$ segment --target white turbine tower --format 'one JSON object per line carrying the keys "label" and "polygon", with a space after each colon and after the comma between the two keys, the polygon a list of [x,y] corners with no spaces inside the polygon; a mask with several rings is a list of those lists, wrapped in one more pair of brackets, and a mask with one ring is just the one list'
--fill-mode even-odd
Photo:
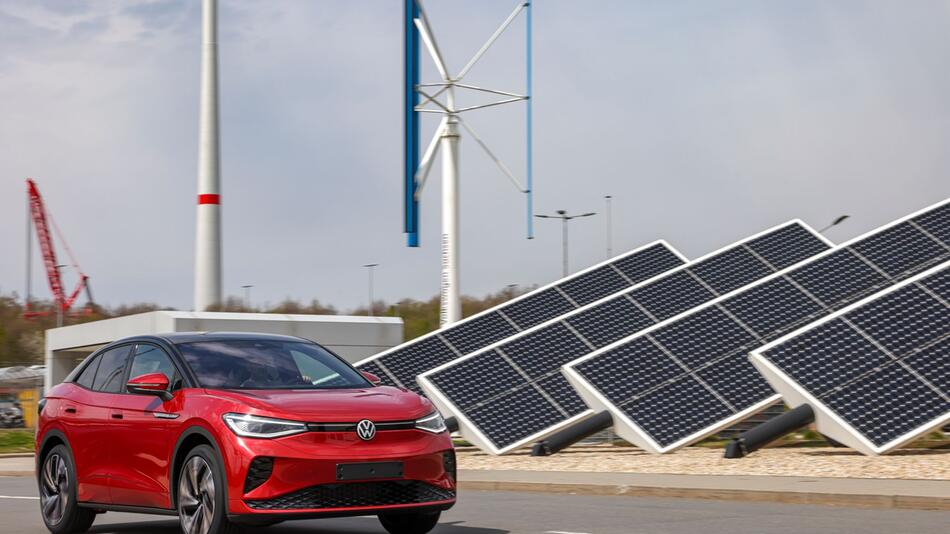
{"label": "white turbine tower", "polygon": [[194,305],[195,311],[203,311],[222,302],[221,260],[220,177],[217,55],[217,0],[203,0],[203,11],[199,138],[198,195],[196,241],[196,256]]}
{"label": "white turbine tower", "polygon": [[[521,1],[461,70],[456,75],[451,73],[439,48],[421,0],[407,0],[407,7],[413,15],[412,23],[433,61],[441,79],[436,82],[415,84],[413,89],[422,99],[411,111],[441,114],[442,118],[414,173],[413,200],[417,202],[438,151],[442,151],[442,214],[443,218],[441,241],[441,300],[440,323],[443,327],[461,319],[461,307],[459,281],[459,158],[460,126],[485,152],[521,193],[530,193],[530,133],[528,150],[529,158],[528,186],[524,185],[490,149],[462,117],[463,113],[492,106],[528,100],[530,95],[492,89],[462,83],[466,75],[521,13],[529,8],[531,2]],[[486,104],[458,107],[455,98],[458,89],[495,95],[502,98]],[[527,28],[529,45],[528,80],[530,92],[530,15]],[[528,114],[530,131],[530,108]]]}

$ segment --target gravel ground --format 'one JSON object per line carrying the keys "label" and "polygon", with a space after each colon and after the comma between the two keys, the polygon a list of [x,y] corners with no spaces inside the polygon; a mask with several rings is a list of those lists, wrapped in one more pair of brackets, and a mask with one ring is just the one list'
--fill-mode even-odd
{"label": "gravel ground", "polygon": [[574,447],[550,457],[531,457],[528,450],[503,456],[492,456],[470,447],[458,447],[459,468],[463,469],[653,473],[672,474],[749,475],[945,480],[950,478],[950,450],[905,449],[881,457],[869,457],[848,449],[822,448],[776,448],[760,450],[743,459],[729,460],[723,458],[723,450],[694,447],[663,455],[654,455],[631,447],[592,446],[588,447]]}

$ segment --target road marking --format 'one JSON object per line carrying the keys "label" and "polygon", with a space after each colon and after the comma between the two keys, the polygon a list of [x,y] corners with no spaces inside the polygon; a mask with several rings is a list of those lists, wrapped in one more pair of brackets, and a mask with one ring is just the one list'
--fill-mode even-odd
{"label": "road marking", "polygon": [[0,499],[24,500],[37,500],[41,499],[39,497],[19,496],[12,496],[0,495]]}

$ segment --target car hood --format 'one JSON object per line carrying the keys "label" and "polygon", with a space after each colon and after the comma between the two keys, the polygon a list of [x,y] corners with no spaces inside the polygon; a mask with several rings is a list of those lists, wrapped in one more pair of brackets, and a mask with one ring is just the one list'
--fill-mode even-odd
{"label": "car hood", "polygon": [[256,414],[309,422],[355,422],[365,418],[375,421],[395,421],[412,420],[429,414],[435,409],[428,400],[412,392],[388,386],[366,388],[319,390],[208,390],[208,394],[223,399],[232,401],[240,407],[251,407]]}

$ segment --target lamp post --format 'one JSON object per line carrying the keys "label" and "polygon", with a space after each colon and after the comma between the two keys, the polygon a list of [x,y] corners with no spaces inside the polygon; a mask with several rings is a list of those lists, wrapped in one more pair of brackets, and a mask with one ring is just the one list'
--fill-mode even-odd
{"label": "lamp post", "polygon": [[563,277],[567,277],[569,272],[568,247],[568,222],[573,219],[596,215],[595,211],[576,215],[568,215],[566,210],[557,210],[555,215],[549,215],[537,214],[534,216],[538,218],[555,219],[561,219],[562,223],[562,269]]}
{"label": "lamp post", "polygon": [[367,268],[368,274],[368,293],[369,303],[368,312],[369,316],[374,316],[374,273],[375,267],[380,265],[377,263],[372,263],[368,264],[364,264],[363,267]]}
{"label": "lamp post", "polygon": [[609,259],[613,257],[612,230],[612,195],[605,195],[604,200],[605,198],[606,209],[605,213],[606,221],[606,246],[607,258]]}
{"label": "lamp post", "polygon": [[846,220],[850,218],[850,215],[841,215],[836,218],[829,224],[823,228],[817,231],[822,234],[828,230],[842,223]]}
{"label": "lamp post", "polygon": [[251,309],[250,301],[251,303],[250,291],[254,286],[250,284],[246,284],[241,286],[244,291],[244,307],[246,311]]}

